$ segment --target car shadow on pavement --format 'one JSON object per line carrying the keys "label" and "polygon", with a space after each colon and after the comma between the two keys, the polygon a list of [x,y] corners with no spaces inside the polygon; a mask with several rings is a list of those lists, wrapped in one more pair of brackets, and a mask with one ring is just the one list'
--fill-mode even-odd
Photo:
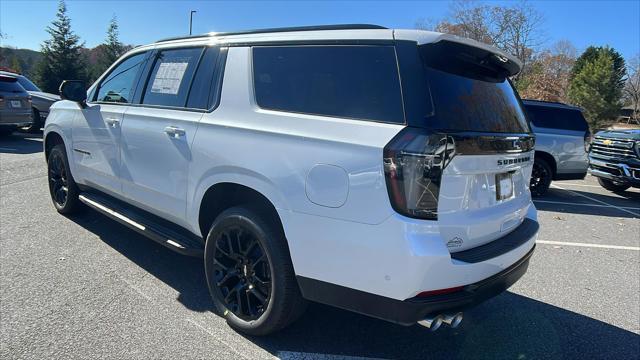
{"label": "car shadow on pavement", "polygon": [[29,154],[43,152],[42,133],[25,133],[15,132],[11,135],[9,135],[0,137],[0,153],[25,154]]}
{"label": "car shadow on pavement", "polygon": [[[543,211],[547,211],[579,214],[586,215],[602,216],[624,218],[640,218],[640,193],[636,191],[626,191],[617,195],[622,196],[600,194],[570,189],[571,192],[561,189],[549,189],[546,195],[539,197],[533,198],[536,209]],[[583,197],[586,196],[594,200]]]}
{"label": "car shadow on pavement", "polygon": [[[640,350],[640,335],[583,315],[510,292],[507,292],[465,313],[465,319],[460,329],[442,328],[435,333],[419,326],[404,327],[324,305],[312,303],[302,318],[285,330],[267,337],[244,337],[272,354],[282,358],[327,359],[322,355],[350,356],[395,359],[439,359],[476,358],[499,359],[578,358],[635,358]],[[207,289],[202,259],[180,255],[91,210],[87,210],[84,214],[70,217],[72,221],[100,237],[102,241],[157,278],[179,292],[178,302],[194,312],[215,311]]]}
{"label": "car shadow on pavement", "polygon": [[149,273],[173,288],[180,294],[177,300],[188,309],[199,312],[214,311],[214,306],[208,291],[202,259],[178,254],[110,219],[88,208],[82,213],[68,218],[97,236],[105,243],[137,265]]}

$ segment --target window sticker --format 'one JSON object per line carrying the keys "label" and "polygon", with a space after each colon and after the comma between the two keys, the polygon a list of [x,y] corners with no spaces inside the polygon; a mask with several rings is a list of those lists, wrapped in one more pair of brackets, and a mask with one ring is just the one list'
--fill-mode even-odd
{"label": "window sticker", "polygon": [[176,95],[178,92],[188,64],[187,62],[167,62],[165,63],[161,63],[156,73],[152,86],[151,92],[154,93]]}

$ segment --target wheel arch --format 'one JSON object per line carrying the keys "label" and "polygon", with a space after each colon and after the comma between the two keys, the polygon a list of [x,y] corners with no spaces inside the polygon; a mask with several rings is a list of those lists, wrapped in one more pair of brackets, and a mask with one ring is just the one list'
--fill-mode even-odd
{"label": "wheel arch", "polygon": [[55,145],[59,144],[63,144],[64,145],[66,150],[66,144],[62,135],[55,131],[51,131],[47,133],[46,134],[44,138],[44,146],[45,160],[48,160],[50,151]]}
{"label": "wheel arch", "polygon": [[219,182],[207,188],[203,195],[198,207],[198,228],[205,240],[212,223],[216,217],[225,210],[235,206],[240,206],[244,205],[256,211],[271,223],[275,225],[277,229],[284,237],[284,228],[280,217],[273,202],[269,198],[259,191],[246,185],[234,182]]}
{"label": "wheel arch", "polygon": [[551,167],[552,173],[552,179],[555,179],[557,174],[557,164],[556,160],[553,155],[547,152],[541,151],[535,151],[535,159],[542,159],[546,161]]}

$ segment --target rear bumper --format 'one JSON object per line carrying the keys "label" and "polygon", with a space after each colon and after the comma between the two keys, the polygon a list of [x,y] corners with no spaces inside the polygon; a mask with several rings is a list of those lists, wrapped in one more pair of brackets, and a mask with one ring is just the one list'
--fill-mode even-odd
{"label": "rear bumper", "polygon": [[605,161],[592,157],[590,159],[589,172],[591,175],[613,181],[617,183],[626,184],[635,187],[640,187],[640,162],[626,163],[621,162]]}
{"label": "rear bumper", "polygon": [[33,119],[31,110],[27,111],[21,112],[0,112],[0,125],[11,126],[27,126],[33,124]]}
{"label": "rear bumper", "polygon": [[402,301],[316,280],[298,276],[298,281],[304,297],[311,300],[403,325],[412,325],[428,316],[446,312],[455,312],[475,306],[503,292],[516,282],[526,273],[530,259],[535,249],[535,245],[525,256],[504,270],[486,279],[465,286],[459,291],[454,293],[421,298],[416,297]]}

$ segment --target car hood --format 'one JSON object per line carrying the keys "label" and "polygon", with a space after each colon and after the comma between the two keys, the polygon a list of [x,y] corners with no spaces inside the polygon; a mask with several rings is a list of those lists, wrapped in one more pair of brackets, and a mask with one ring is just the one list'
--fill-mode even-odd
{"label": "car hood", "polygon": [[44,92],[30,91],[29,93],[32,97],[36,98],[36,97],[44,100],[48,100],[54,102],[60,100],[60,96],[58,95],[53,94]]}
{"label": "car hood", "polygon": [[611,138],[626,139],[640,140],[640,129],[620,129],[616,130],[608,130],[597,132],[596,136]]}

